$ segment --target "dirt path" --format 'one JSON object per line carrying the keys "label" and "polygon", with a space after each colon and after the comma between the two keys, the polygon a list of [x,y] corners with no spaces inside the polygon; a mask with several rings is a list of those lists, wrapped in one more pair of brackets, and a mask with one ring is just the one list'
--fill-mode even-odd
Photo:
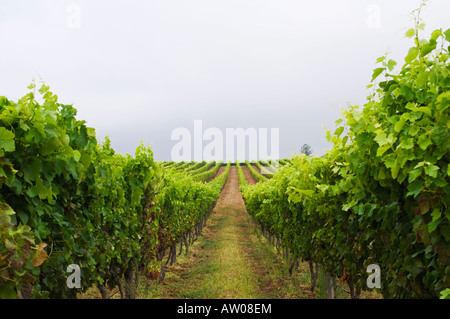
{"label": "dirt path", "polygon": [[222,165],[219,169],[214,177],[214,179],[218,177],[222,174],[226,167],[227,166]]}
{"label": "dirt path", "polygon": [[244,165],[241,166],[241,167],[243,171],[245,177],[248,183],[252,185],[256,184],[256,182],[248,169],[248,167]]}
{"label": "dirt path", "polygon": [[223,210],[231,209],[235,209],[240,210],[246,212],[245,204],[239,191],[239,181],[236,166],[231,166],[228,178],[224,188],[218,200],[214,209],[214,212],[219,213],[223,212]]}
{"label": "dirt path", "polygon": [[251,165],[260,175],[261,173],[259,169],[256,165],[252,164]]}
{"label": "dirt path", "polygon": [[176,265],[169,268],[159,294],[158,298],[213,298],[254,299],[277,298],[302,298],[309,297],[305,294],[306,288],[302,289],[298,281],[299,276],[303,276],[308,272],[304,270],[299,271],[296,279],[286,279],[287,274],[281,270],[286,268],[281,257],[274,252],[274,248],[258,236],[254,225],[246,210],[244,201],[239,191],[239,181],[236,167],[232,166],[225,186],[201,237],[191,248],[189,253]]}

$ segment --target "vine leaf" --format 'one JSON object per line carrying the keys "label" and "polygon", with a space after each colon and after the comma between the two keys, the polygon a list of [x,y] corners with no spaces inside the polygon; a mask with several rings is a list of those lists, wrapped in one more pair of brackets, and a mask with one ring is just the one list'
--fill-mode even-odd
{"label": "vine leaf", "polygon": [[449,43],[450,41],[450,29],[447,29],[444,33],[445,38]]}
{"label": "vine leaf", "polygon": [[44,249],[47,245],[48,244],[42,242],[36,246],[37,251],[33,259],[32,260],[32,264],[37,267],[41,265],[47,258],[48,257],[47,253]]}
{"label": "vine leaf", "polygon": [[411,47],[406,57],[405,58],[405,62],[408,64],[415,60],[417,57],[419,53],[419,49],[416,47]]}
{"label": "vine leaf", "polygon": [[371,81],[372,82],[384,71],[387,69],[385,68],[376,68],[373,73]]}
{"label": "vine leaf", "polygon": [[416,32],[414,28],[410,28],[412,29],[407,30],[405,34],[406,37],[411,38],[415,35],[415,31]]}
{"label": "vine leaf", "polygon": [[4,127],[0,127],[0,149],[2,148],[7,152],[13,152],[15,149],[15,144],[14,139],[15,135],[10,131],[9,131]]}

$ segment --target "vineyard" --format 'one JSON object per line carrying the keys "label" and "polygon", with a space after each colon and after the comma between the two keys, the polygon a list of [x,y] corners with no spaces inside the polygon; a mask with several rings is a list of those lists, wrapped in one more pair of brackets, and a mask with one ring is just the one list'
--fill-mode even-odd
{"label": "vineyard", "polygon": [[[225,188],[243,200],[244,206],[256,228],[282,255],[292,274],[301,262],[308,266],[309,276],[307,284],[313,296],[321,274],[325,276],[331,299],[337,283],[347,286],[349,298],[361,298],[362,292],[371,290],[367,284],[367,267],[373,263],[381,269],[381,286],[377,291],[385,298],[450,298],[450,72],[449,57],[450,31],[435,30],[429,39],[419,39],[419,31],[424,27],[418,24],[405,34],[414,41],[399,72],[395,72],[397,63],[386,56],[378,58],[369,89],[373,90],[364,107],[352,106],[345,110],[334,131],[327,132],[327,139],[334,146],[322,157],[298,155],[274,163],[266,160],[237,162],[159,162],[154,160],[152,149],[141,144],[133,155],[116,153],[109,139],[98,141],[94,130],[76,117],[76,108],[58,102],[58,98],[44,83],[38,88],[34,82],[28,87],[29,93],[16,102],[0,96],[0,298],[75,298],[94,287],[104,299],[112,289],[118,289],[122,298],[135,298],[138,285],[161,284],[183,250],[188,254],[190,248],[200,238],[219,201],[226,207],[223,197]],[[82,271],[80,289],[68,288],[68,265],[78,265]]]}

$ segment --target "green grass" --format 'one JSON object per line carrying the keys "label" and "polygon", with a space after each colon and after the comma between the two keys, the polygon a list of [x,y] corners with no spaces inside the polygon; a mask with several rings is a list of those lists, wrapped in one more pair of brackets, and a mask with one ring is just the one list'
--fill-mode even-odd
{"label": "green grass", "polygon": [[213,214],[208,222],[205,232],[191,248],[189,254],[178,257],[178,264],[172,267],[167,271],[164,283],[158,287],[149,289],[148,298],[190,298],[194,299],[203,298],[209,299],[228,298],[239,299],[243,298],[252,299],[281,298],[309,298],[300,284],[306,281],[309,273],[301,267],[295,272],[293,276],[289,276],[288,269],[289,265],[285,263],[280,255],[276,253],[276,249],[271,245],[259,234],[247,213],[231,208],[224,210],[220,213]]}

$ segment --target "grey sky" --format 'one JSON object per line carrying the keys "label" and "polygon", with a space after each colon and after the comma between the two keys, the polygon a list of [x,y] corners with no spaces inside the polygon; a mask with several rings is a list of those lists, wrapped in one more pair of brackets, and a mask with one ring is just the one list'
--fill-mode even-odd
{"label": "grey sky", "polygon": [[[16,100],[26,93],[28,84],[40,75],[58,96],[61,103],[72,104],[78,109],[78,117],[96,129],[99,138],[109,135],[117,152],[133,154],[140,141],[151,144],[157,160],[170,160],[170,150],[176,142],[170,139],[172,130],[178,127],[193,129],[194,119],[202,119],[204,128],[217,127],[225,131],[226,127],[280,128],[280,156],[286,157],[299,150],[304,143],[311,145],[316,154],[321,155],[329,147],[322,126],[332,130],[340,112],[338,106],[345,107],[348,103],[363,105],[368,92],[365,88],[369,83],[376,58],[389,50],[392,58],[401,64],[411,42],[402,35],[412,24],[409,14],[421,1],[409,0],[384,1],[344,0],[229,0],[87,1],[41,0],[25,1],[1,0],[0,5],[0,38],[2,42],[0,65],[0,94]],[[429,33],[436,28],[449,29],[450,2],[446,0],[429,1],[423,16]],[[80,9],[80,28],[69,28],[68,22],[75,12],[68,10],[75,3]],[[371,4],[380,9],[379,28],[371,28],[367,24],[375,12],[369,10]]]}

